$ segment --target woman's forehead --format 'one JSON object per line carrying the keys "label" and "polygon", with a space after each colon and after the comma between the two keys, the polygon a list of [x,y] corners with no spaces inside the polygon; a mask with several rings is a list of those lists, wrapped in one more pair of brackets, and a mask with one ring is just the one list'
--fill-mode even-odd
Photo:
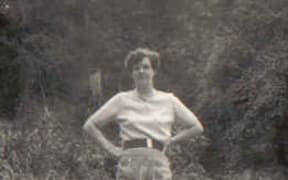
{"label": "woman's forehead", "polygon": [[149,57],[143,57],[143,58],[134,64],[135,65],[142,65],[146,64],[151,65],[151,59],[150,61]]}
{"label": "woman's forehead", "polygon": [[145,57],[141,60],[142,64],[151,64],[151,61],[149,57]]}

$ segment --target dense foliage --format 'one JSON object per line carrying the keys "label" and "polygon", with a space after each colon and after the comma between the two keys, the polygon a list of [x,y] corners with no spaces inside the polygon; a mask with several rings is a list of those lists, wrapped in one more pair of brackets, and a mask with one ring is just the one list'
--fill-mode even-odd
{"label": "dense foliage", "polygon": [[[128,73],[123,72],[123,60],[127,52],[138,47],[147,47],[161,52],[162,66],[156,80],[158,88],[174,92],[178,96],[196,113],[205,126],[205,137],[190,140],[171,148],[169,154],[176,179],[228,179],[259,179],[263,177],[280,180],[284,179],[288,162],[287,114],[288,102],[288,2],[284,0],[260,0],[256,1],[244,0],[148,0],[144,1],[128,0],[117,1],[109,0],[41,0],[13,0],[0,2],[0,115],[1,119],[0,140],[0,175],[7,179],[112,179],[116,162],[82,132],[82,125],[87,117],[115,92],[132,88]],[[88,78],[96,72],[101,74],[101,87],[98,94],[92,94]],[[117,127],[111,125],[105,132],[116,142]],[[175,130],[182,129],[181,125],[177,125]]]}

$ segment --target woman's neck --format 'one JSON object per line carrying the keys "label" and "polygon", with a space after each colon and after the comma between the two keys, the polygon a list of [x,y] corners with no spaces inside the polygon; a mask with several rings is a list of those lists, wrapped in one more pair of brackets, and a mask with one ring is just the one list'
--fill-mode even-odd
{"label": "woman's neck", "polygon": [[142,96],[149,96],[153,95],[154,91],[154,87],[151,83],[150,85],[138,85],[136,86],[136,90],[137,94],[141,95]]}

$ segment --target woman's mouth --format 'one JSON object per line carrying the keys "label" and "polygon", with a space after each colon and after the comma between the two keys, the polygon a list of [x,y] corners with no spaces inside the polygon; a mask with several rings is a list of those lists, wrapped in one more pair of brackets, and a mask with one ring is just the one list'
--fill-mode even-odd
{"label": "woman's mouth", "polygon": [[147,77],[143,74],[141,74],[137,77],[140,79],[143,79]]}

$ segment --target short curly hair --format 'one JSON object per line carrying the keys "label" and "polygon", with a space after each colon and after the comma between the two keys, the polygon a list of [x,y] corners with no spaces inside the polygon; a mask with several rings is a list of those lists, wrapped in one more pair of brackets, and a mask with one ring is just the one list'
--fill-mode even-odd
{"label": "short curly hair", "polygon": [[127,68],[129,72],[132,72],[132,69],[135,64],[139,63],[142,59],[146,57],[149,58],[153,69],[156,70],[160,67],[160,56],[158,52],[150,50],[151,49],[141,48],[136,48],[138,49],[129,52],[125,59],[124,63],[126,70]]}

